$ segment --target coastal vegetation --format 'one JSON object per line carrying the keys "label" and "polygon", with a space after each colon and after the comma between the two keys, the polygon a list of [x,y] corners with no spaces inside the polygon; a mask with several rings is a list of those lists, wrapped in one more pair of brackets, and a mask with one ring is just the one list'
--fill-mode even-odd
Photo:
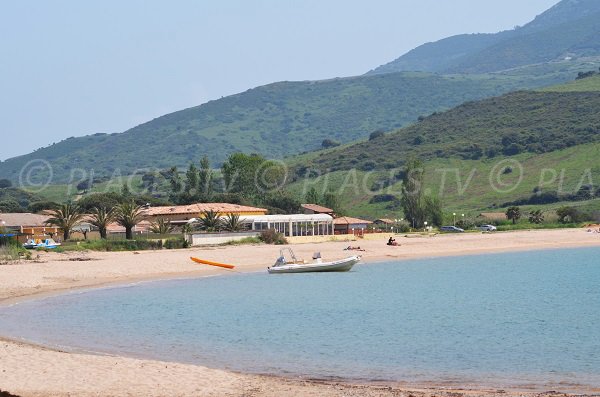
{"label": "coastal vegetation", "polygon": [[[182,168],[206,155],[212,163],[220,166],[233,153],[257,153],[270,158],[281,158],[303,152],[321,149],[324,145],[330,147],[366,138],[375,131],[390,131],[416,122],[419,117],[446,110],[465,102],[498,95],[515,90],[542,87],[571,80],[581,71],[590,70],[587,63],[574,63],[503,74],[473,75],[441,75],[417,72],[407,72],[316,81],[274,83],[163,116],[133,128],[123,133],[107,134],[101,133],[68,139],[37,150],[30,154],[0,162],[0,177],[16,182],[27,165],[43,165],[32,177],[32,183],[43,183],[49,179],[54,184],[77,180],[76,185],[87,180],[101,181],[125,176],[140,170],[155,171],[175,166]],[[81,168],[74,171],[74,165]]]}
{"label": "coastal vegetation", "polygon": [[69,240],[71,233],[76,225],[80,223],[83,220],[84,216],[79,206],[71,202],[67,202],[66,204],[61,204],[58,208],[50,210],[51,216],[48,220],[47,223],[61,229],[63,233],[63,240],[65,241]]}

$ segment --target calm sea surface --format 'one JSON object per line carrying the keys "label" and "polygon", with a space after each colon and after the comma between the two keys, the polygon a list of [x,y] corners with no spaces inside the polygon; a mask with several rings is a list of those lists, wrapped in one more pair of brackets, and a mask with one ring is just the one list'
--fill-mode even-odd
{"label": "calm sea surface", "polygon": [[248,372],[371,380],[480,382],[494,385],[569,382],[600,386],[600,248],[431,259],[357,266],[349,273],[270,275],[263,273],[148,283],[127,287],[88,291],[28,302],[0,309],[0,335],[16,337],[48,345],[205,365]]}

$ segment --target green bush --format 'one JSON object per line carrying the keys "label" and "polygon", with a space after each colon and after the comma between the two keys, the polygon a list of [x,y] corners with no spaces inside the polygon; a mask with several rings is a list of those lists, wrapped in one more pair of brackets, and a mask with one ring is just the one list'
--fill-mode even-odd
{"label": "green bush", "polygon": [[0,264],[6,264],[17,261],[22,259],[31,260],[31,252],[30,252],[14,242],[7,243],[9,244],[0,245]]}
{"label": "green bush", "polygon": [[181,237],[176,237],[178,238],[172,238],[168,239],[164,242],[163,247],[166,249],[179,249],[186,248],[190,247],[188,242],[185,238]]}
{"label": "green bush", "polygon": [[139,240],[95,240],[86,242],[82,242],[77,245],[67,245],[62,248],[66,250],[84,250],[86,249],[98,251],[130,251],[153,250],[162,249],[163,245],[161,240],[153,240],[141,239]]}
{"label": "green bush", "polygon": [[283,234],[278,232],[274,229],[269,229],[264,231],[260,233],[259,239],[263,242],[267,244],[282,245],[284,245],[288,243],[286,239]]}
{"label": "green bush", "polygon": [[522,223],[518,223],[514,225],[512,224],[505,224],[497,226],[497,230],[500,231],[528,230],[533,229],[549,229],[572,228],[578,228],[582,226],[578,223],[544,223],[540,224]]}
{"label": "green bush", "polygon": [[222,244],[225,245],[236,245],[255,244],[260,244],[264,242],[258,237],[247,237],[240,240],[229,241],[229,242]]}

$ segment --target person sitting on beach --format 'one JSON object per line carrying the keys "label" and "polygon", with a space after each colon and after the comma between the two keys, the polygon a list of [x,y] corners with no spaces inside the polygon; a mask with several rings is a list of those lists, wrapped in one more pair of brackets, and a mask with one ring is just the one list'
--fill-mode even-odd
{"label": "person sitting on beach", "polygon": [[388,246],[397,246],[399,245],[393,237],[390,237],[387,243]]}

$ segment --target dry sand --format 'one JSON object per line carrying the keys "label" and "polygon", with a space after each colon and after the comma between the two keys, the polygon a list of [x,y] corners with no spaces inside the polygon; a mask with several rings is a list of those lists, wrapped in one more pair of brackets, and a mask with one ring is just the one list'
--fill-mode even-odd
{"label": "dry sand", "polygon": [[[8,340],[0,340],[0,389],[23,396],[300,396],[428,396],[491,395],[514,396],[526,394],[540,396],[540,390],[485,390],[469,385],[454,384],[410,386],[410,378],[404,384],[384,385],[357,385],[238,374],[204,367],[120,357],[62,352]],[[237,265],[236,272],[263,271],[275,261],[280,247],[259,245],[132,253],[99,253],[95,252],[62,254],[52,253],[40,255],[39,263],[26,262],[16,265],[0,266],[0,303],[7,304],[37,296],[59,293],[76,288],[85,288],[147,280],[222,274],[229,271],[192,263],[188,257],[193,256]],[[506,233],[446,235],[431,237],[396,237],[401,247],[387,247],[384,240],[366,240],[297,245],[292,246],[298,257],[309,258],[314,251],[320,251],[324,258],[341,258],[348,253],[342,250],[349,245],[361,246],[365,263],[377,261],[553,248],[600,246],[600,234],[592,234],[580,229],[567,230],[525,231]],[[600,390],[578,390],[576,385],[548,385],[549,390],[566,390],[590,394]]]}

